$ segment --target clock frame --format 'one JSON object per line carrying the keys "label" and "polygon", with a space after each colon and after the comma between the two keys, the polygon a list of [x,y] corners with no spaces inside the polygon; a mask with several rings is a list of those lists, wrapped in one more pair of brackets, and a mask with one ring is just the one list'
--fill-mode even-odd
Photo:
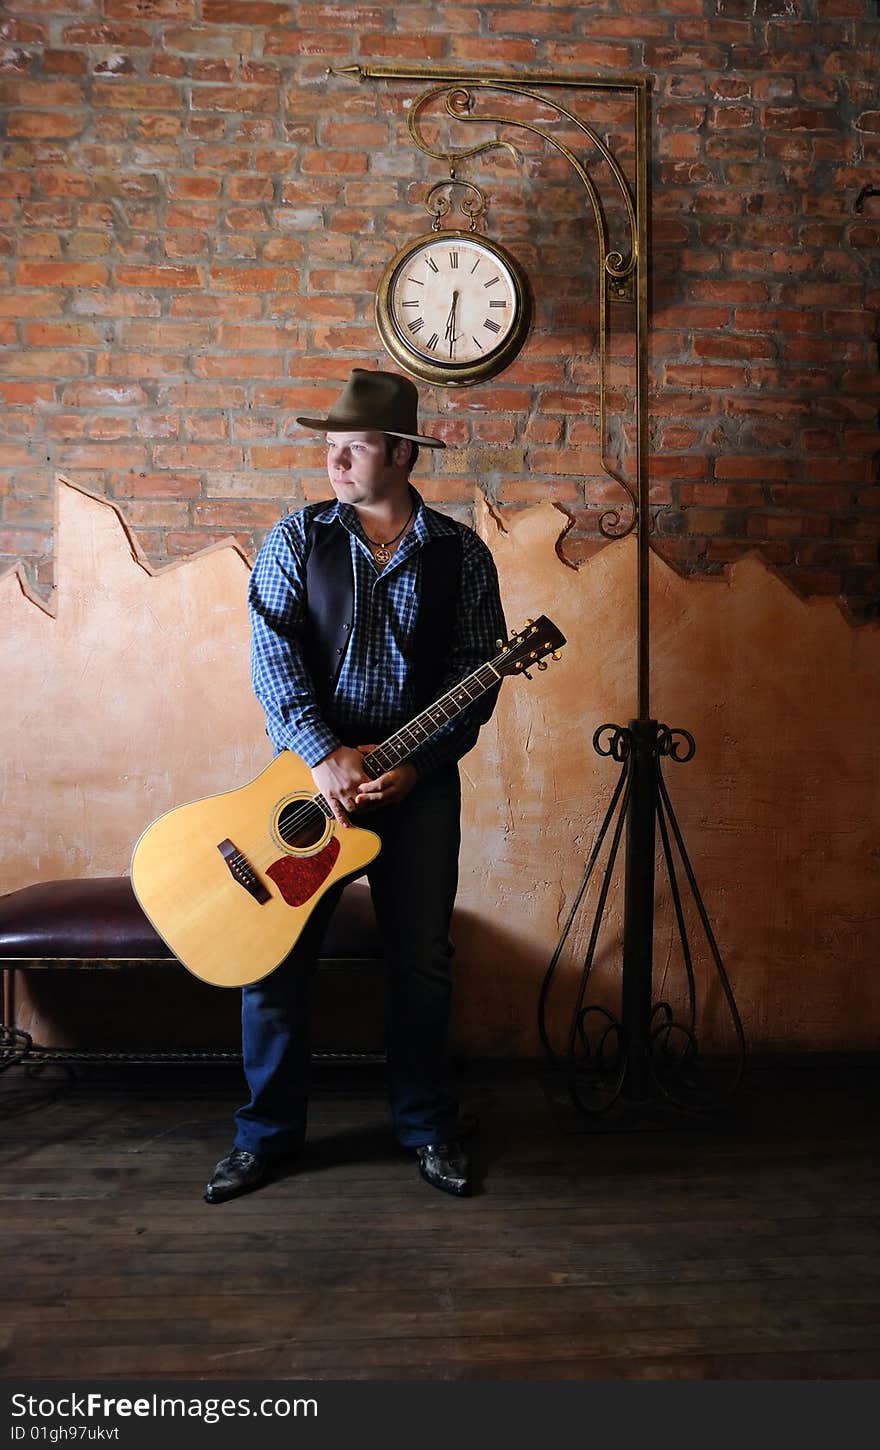
{"label": "clock frame", "polygon": [[[531,294],[526,274],[515,258],[501,244],[472,231],[431,231],[408,242],[389,262],[377,286],[375,302],[376,326],[383,344],[392,358],[409,374],[421,380],[445,386],[475,385],[495,376],[515,359],[527,338],[532,316]],[[481,338],[470,332],[468,341],[480,350],[478,354],[459,360],[442,356],[439,325],[435,320],[433,333],[424,339],[418,334],[425,331],[417,312],[411,319],[403,315],[403,307],[413,307],[418,293],[407,299],[401,293],[408,282],[417,287],[422,285],[408,269],[418,268],[423,262],[437,274],[435,255],[449,272],[451,286],[464,243],[469,254],[480,253],[473,270],[484,260],[498,269],[496,284],[488,276],[483,286],[501,288],[494,299],[486,299],[486,317],[474,321],[478,332],[488,332],[484,352]],[[508,305],[511,313],[499,323],[497,318]],[[464,266],[461,277],[471,270]],[[433,336],[435,347],[428,346]],[[493,334],[503,334],[493,341]]]}

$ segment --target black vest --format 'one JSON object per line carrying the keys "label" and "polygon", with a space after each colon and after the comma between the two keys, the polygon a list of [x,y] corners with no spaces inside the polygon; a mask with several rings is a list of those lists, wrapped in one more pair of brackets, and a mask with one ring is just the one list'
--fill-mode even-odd
{"label": "black vest", "polygon": [[[354,623],[354,586],[349,533],[339,521],[315,526],[310,518],[306,530],[309,546],[306,570],[307,611],[304,653],[320,705],[325,705],[335,689],[351,639]],[[416,709],[421,710],[436,698],[447,667],[460,589],[462,542],[458,529],[455,533],[432,538],[421,547],[416,624],[411,651]]]}

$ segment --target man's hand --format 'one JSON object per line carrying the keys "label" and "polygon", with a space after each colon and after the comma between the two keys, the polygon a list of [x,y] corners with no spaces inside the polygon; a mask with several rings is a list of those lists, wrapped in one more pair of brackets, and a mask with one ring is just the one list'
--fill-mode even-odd
{"label": "man's hand", "polygon": [[354,810],[359,803],[357,794],[368,780],[364,767],[362,751],[340,746],[312,768],[313,780],[337,819],[344,826],[352,825],[348,812]]}
{"label": "man's hand", "polygon": [[[374,780],[369,779],[359,788],[356,799],[358,813],[362,812],[366,813],[375,808],[400,804],[409,794],[419,779],[416,768],[407,762],[389,770]],[[362,746],[361,750],[363,755],[367,755],[373,746]]]}

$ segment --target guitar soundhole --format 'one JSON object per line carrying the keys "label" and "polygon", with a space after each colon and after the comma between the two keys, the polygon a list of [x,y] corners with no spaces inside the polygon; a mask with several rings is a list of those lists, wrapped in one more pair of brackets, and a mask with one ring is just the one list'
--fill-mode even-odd
{"label": "guitar soundhole", "polygon": [[295,850],[307,850],[318,844],[323,838],[327,830],[328,820],[324,812],[311,801],[300,799],[289,802],[280,812],[277,822],[277,830],[280,837],[286,845]]}

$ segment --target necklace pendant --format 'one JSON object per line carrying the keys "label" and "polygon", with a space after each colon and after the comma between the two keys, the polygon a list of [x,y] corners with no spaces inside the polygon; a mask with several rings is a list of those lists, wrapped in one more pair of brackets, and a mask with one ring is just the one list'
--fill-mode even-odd
{"label": "necklace pendant", "polygon": [[385,545],[381,545],[373,549],[375,560],[382,565],[386,564],[390,556],[390,551]]}

